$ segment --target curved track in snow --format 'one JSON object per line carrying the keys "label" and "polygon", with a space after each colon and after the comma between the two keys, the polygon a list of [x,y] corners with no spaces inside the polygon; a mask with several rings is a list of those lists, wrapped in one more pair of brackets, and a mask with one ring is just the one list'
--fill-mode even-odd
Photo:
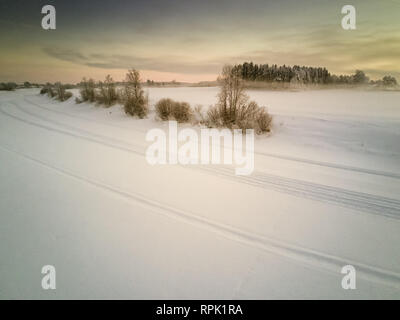
{"label": "curved track in snow", "polygon": [[50,163],[15,150],[8,146],[0,146],[4,150],[19,155],[19,156],[62,174],[97,187],[120,196],[149,208],[155,212],[175,218],[178,218],[186,222],[205,229],[210,232],[216,233],[231,240],[281,256],[296,260],[333,273],[337,272],[342,266],[349,264],[353,265],[364,278],[389,286],[400,288],[400,273],[398,273],[336,256],[299,246],[296,246],[285,242],[248,232],[232,226],[214,221],[189,212],[184,211],[153,199],[150,199],[138,193],[128,192],[111,185],[100,182],[88,177],[77,174],[67,169],[59,167]]}
{"label": "curved track in snow", "polygon": [[[400,201],[392,191],[400,178],[399,174],[273,154],[258,152],[266,165],[269,157],[291,161],[306,172],[291,177],[287,172],[280,175],[258,170],[249,176],[235,176],[233,168],[226,166],[178,166],[169,168],[155,169],[143,163],[146,145],[142,140],[146,122],[141,123],[142,130],[135,128],[130,129],[96,119],[85,118],[62,110],[54,110],[31,100],[33,94],[18,93],[14,95],[4,96],[0,102],[0,120],[6,130],[0,142],[0,155],[6,165],[0,173],[6,178],[1,186],[9,198],[1,208],[6,210],[3,232],[10,240],[10,261],[19,259],[15,253],[21,245],[27,254],[26,261],[48,259],[47,253],[41,253],[41,259],[36,259],[38,253],[33,246],[25,246],[26,240],[40,238],[44,243],[56,239],[50,250],[65,263],[65,256],[73,255],[80,271],[82,256],[88,271],[100,270],[92,279],[105,279],[116,270],[126,270],[127,279],[142,279],[149,269],[163,271],[160,288],[151,278],[133,284],[143,287],[128,287],[126,292],[142,294],[144,288],[164,289],[169,298],[179,290],[185,296],[193,296],[185,288],[187,279],[193,279],[202,292],[210,293],[202,285],[209,277],[211,284],[231,266],[241,263],[237,273],[231,273],[213,288],[218,290],[229,282],[224,298],[233,293],[236,298],[249,293],[259,298],[264,297],[269,287],[273,288],[272,297],[298,290],[304,284],[311,288],[301,288],[296,296],[315,296],[335,290],[334,297],[347,297],[340,287],[341,269],[344,265],[353,265],[357,271],[357,285],[362,297],[386,295],[398,296],[400,292],[400,270],[396,264],[398,253],[396,246],[400,221]],[[26,187],[24,176],[49,182],[33,189]],[[342,177],[348,174],[347,185],[332,186],[323,183],[339,184],[328,179],[337,173]],[[368,183],[369,193],[359,192],[357,187],[361,181]],[[88,252],[101,256],[104,250],[99,269],[96,259],[86,258]],[[212,264],[215,252],[224,254],[220,264]],[[104,130],[95,122],[128,131]],[[171,253],[175,259],[163,264],[158,263]],[[394,183],[388,189],[380,190],[380,186],[385,182]],[[66,196],[61,211],[56,201]],[[221,191],[221,198],[215,201],[211,198]],[[177,194],[165,189],[166,185],[177,190]],[[21,198],[28,202],[16,209]],[[326,181],[315,176],[315,172],[322,173]],[[327,170],[308,170],[316,165]],[[99,158],[92,169],[90,160]],[[32,224],[25,230],[27,217]],[[120,288],[126,288],[126,281],[121,281]],[[145,272],[134,270],[139,264]],[[28,230],[26,238],[19,233]],[[303,180],[309,173],[311,181]],[[290,284],[295,279],[300,286]],[[84,250],[75,244],[86,245]],[[202,267],[197,266],[199,261],[204,262]],[[243,197],[233,198],[241,192]],[[114,255],[113,250],[123,248]],[[288,201],[283,206],[278,201]],[[281,280],[285,289],[279,288]],[[27,269],[36,268],[32,263]],[[14,192],[20,192],[14,200]],[[197,196],[198,191],[206,193]]]}
{"label": "curved track in snow", "polygon": [[[245,183],[256,187],[274,190],[280,192],[296,196],[333,204],[380,216],[383,216],[395,219],[400,219],[400,201],[395,199],[359,192],[344,189],[300,180],[296,179],[283,177],[258,171],[254,171],[252,175],[248,176],[238,176],[234,175],[233,170],[225,167],[195,166],[189,166],[188,168],[201,170],[227,178],[241,183]],[[143,156],[145,153],[142,147],[127,143],[121,140],[97,134],[60,122],[55,121],[26,110],[14,102],[17,109],[29,115],[51,124],[52,123],[72,131],[68,131],[42,124],[13,115],[1,109],[0,112],[15,119],[40,128],[96,143],[113,148]]]}

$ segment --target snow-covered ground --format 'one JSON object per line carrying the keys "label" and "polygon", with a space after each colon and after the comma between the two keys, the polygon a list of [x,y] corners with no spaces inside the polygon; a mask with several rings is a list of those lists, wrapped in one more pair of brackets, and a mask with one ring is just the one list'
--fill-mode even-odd
{"label": "snow-covered ground", "polygon": [[[163,299],[198,298],[216,299],[325,298],[343,299],[366,298],[400,298],[400,93],[331,90],[294,92],[249,91],[250,96],[275,116],[272,135],[256,137],[255,171],[249,176],[235,176],[231,167],[215,166],[148,165],[144,156],[146,148],[145,133],[153,127],[166,128],[168,124],[154,121],[154,114],[144,121],[127,117],[119,105],[107,109],[88,104],[75,104],[73,100],[61,103],[39,95],[37,89],[0,92],[0,298],[159,298]],[[217,88],[149,88],[150,103],[166,97],[208,106],[216,102]],[[357,269],[356,290],[341,289],[341,267],[351,264]],[[57,290],[43,290],[41,268],[45,265],[55,265]]]}

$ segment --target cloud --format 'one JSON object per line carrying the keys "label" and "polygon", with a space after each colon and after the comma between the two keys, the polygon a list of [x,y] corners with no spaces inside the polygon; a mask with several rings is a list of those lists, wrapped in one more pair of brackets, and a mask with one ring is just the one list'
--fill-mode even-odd
{"label": "cloud", "polygon": [[256,63],[298,64],[307,65],[312,61],[318,58],[318,54],[287,51],[263,50],[257,50],[245,52],[241,54],[234,54],[222,56],[211,57],[207,60],[197,60],[189,56],[182,56],[166,55],[150,57],[146,57],[135,55],[122,55],[114,54],[94,53],[84,54],[75,50],[60,48],[44,48],[43,51],[49,56],[60,60],[74,63],[80,65],[104,69],[128,69],[133,67],[143,70],[189,74],[218,74],[224,64],[229,64],[241,63],[245,61],[252,61]]}
{"label": "cloud", "polygon": [[92,67],[106,69],[128,69],[134,67],[138,69],[155,71],[181,73],[194,74],[203,74],[218,73],[221,67],[221,62],[193,61],[184,57],[176,56],[167,56],[147,57],[132,55],[100,54],[96,53],[84,54],[75,50],[60,48],[44,48],[43,51],[49,56],[59,60]]}
{"label": "cloud", "polygon": [[70,62],[79,63],[83,64],[85,62],[89,61],[89,58],[82,54],[78,52],[71,49],[48,48],[44,48],[43,51],[48,55],[57,59]]}

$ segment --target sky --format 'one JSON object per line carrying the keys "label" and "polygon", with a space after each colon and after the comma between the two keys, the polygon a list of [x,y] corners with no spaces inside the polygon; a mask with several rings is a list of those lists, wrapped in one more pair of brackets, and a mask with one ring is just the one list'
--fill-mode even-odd
{"label": "sky", "polygon": [[[0,0],[0,81],[61,82],[78,83],[84,76],[100,80],[109,74],[117,81],[123,80],[127,69],[134,68],[139,69],[143,80],[193,82],[215,80],[223,65],[252,61],[256,63],[321,66],[336,74],[351,74],[357,69],[364,70],[373,80],[389,74],[400,80],[400,0],[282,0],[276,1],[262,0],[96,0],[43,1],[39,0]],[[342,16],[341,9],[346,3],[356,7],[356,30],[344,30],[341,25]],[[46,3],[56,7],[56,30],[44,30],[41,26],[42,15],[41,10]]]}

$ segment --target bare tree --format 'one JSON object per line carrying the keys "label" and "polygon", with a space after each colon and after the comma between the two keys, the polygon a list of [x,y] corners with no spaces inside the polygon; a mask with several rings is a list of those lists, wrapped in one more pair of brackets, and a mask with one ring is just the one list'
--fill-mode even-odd
{"label": "bare tree", "polygon": [[66,91],[66,86],[62,84],[59,82],[58,81],[55,85],[56,95],[58,100],[63,101],[68,100],[71,96],[72,98],[72,93]]}
{"label": "bare tree", "polygon": [[83,78],[81,83],[81,87],[80,91],[81,101],[85,101],[94,102],[95,100],[95,83],[93,79],[89,79]]}
{"label": "bare tree", "polygon": [[105,81],[103,82],[100,81],[98,85],[99,89],[99,91],[97,94],[96,99],[99,103],[104,104],[108,107],[109,107],[115,103],[118,99],[118,97],[115,84],[111,76],[107,74]]}
{"label": "bare tree", "polygon": [[252,101],[249,102],[249,98],[245,92],[244,85],[240,72],[240,69],[228,65],[224,66],[221,74],[218,80],[220,84],[220,90],[217,104],[209,109],[207,115],[207,122],[209,126],[224,126],[230,128],[251,129],[255,129],[257,133],[269,132],[272,118],[263,107],[259,107],[256,102]]}
{"label": "bare tree", "polygon": [[132,115],[136,115],[140,118],[144,118],[148,113],[148,99],[145,95],[141,85],[140,72],[134,69],[130,69],[126,75],[124,90],[124,109],[126,114]]}
{"label": "bare tree", "polygon": [[219,95],[218,107],[222,118],[223,125],[230,127],[234,124],[237,116],[238,109],[244,104],[248,101],[248,97],[245,93],[244,88],[243,81],[239,75],[238,70],[229,65],[225,65],[223,69],[218,81],[221,87]]}

